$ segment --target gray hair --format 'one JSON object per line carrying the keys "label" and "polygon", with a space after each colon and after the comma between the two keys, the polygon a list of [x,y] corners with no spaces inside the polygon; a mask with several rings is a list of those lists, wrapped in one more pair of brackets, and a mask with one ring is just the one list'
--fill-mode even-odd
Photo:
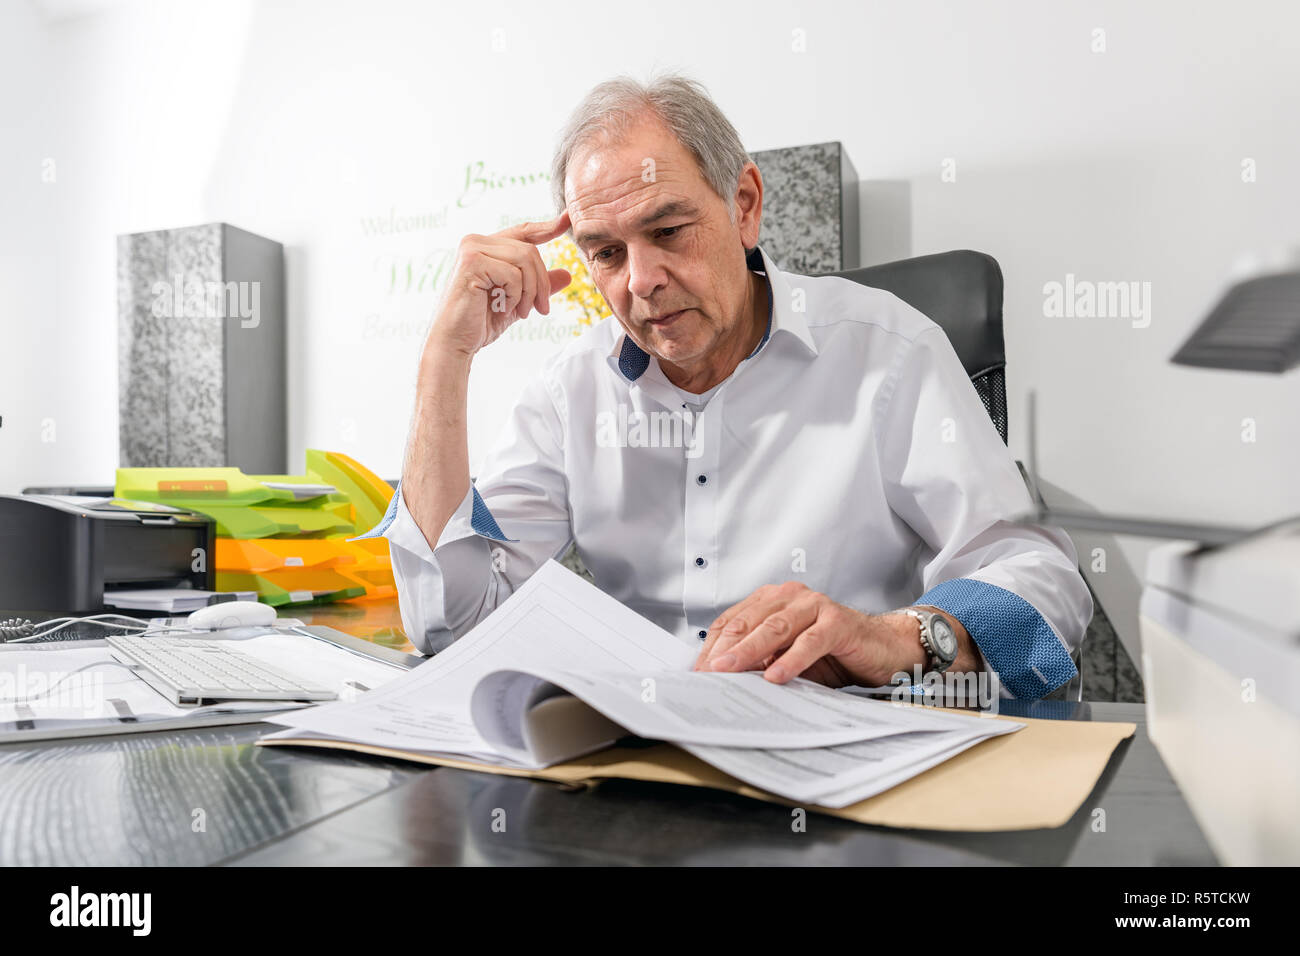
{"label": "gray hair", "polygon": [[573,112],[559,139],[552,164],[551,181],[557,216],[565,207],[565,179],[569,162],[576,149],[597,137],[607,136],[616,141],[628,132],[634,120],[648,112],[663,122],[676,138],[695,158],[703,176],[714,192],[725,201],[733,222],[735,217],[734,195],[744,166],[750,159],[734,127],[711,98],[701,83],[678,74],[663,74],[644,84],[628,76],[621,76],[601,83],[592,89]]}

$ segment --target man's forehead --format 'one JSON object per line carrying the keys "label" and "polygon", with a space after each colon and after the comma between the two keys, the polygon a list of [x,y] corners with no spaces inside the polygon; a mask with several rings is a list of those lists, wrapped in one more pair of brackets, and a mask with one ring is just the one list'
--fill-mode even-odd
{"label": "man's forehead", "polygon": [[589,219],[639,219],[652,209],[670,203],[677,206],[698,205],[690,190],[682,188],[683,184],[661,180],[649,183],[641,181],[640,177],[615,184],[607,189],[570,191],[568,205],[571,221],[575,227]]}
{"label": "man's forehead", "polygon": [[684,187],[696,178],[703,182],[698,169],[688,156],[685,163],[680,156],[640,149],[623,147],[589,151],[575,157],[576,162],[571,163],[566,174],[566,196],[571,207],[579,211],[595,205],[614,202],[633,193],[654,193],[653,187],[660,184],[673,184]]}
{"label": "man's forehead", "polygon": [[581,244],[592,232],[604,237],[610,225],[624,226],[634,230],[645,228],[668,216],[697,215],[701,210],[701,189],[708,189],[697,170],[674,160],[663,164],[645,165],[637,162],[634,168],[620,170],[621,163],[607,163],[581,171],[568,178],[566,193],[574,238]]}
{"label": "man's forehead", "polygon": [[620,193],[660,181],[684,182],[702,178],[694,157],[661,122],[648,118],[640,124],[617,133],[597,135],[576,149],[570,158],[566,172],[566,194],[571,202],[576,198],[587,204],[600,193],[609,193],[604,202]]}

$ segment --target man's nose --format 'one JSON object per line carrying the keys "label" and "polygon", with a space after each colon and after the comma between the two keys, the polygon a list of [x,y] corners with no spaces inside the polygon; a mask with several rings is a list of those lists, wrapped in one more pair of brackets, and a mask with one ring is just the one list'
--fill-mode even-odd
{"label": "man's nose", "polygon": [[628,261],[628,285],[629,293],[638,298],[647,299],[652,297],[654,293],[667,284],[667,272],[663,262],[662,252],[652,247],[636,249],[629,247],[627,251]]}

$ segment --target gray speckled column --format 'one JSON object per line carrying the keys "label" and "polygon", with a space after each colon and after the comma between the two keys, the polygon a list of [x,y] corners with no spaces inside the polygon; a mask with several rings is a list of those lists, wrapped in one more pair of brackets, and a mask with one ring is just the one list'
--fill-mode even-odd
{"label": "gray speckled column", "polygon": [[[283,473],[286,469],[286,433],[283,247],[277,243],[225,224],[215,223],[118,237],[119,389],[120,467],[235,466],[253,473]],[[191,283],[257,283],[258,306],[255,324],[246,328],[241,316],[206,310],[194,315],[186,304]],[[180,284],[182,308],[176,310],[173,290]],[[161,297],[171,297],[160,316],[155,308]]]}
{"label": "gray speckled column", "polygon": [[1083,690],[1085,699],[1103,701],[1143,702],[1145,698],[1143,681],[1134,663],[1116,634],[1107,614],[1097,600],[1094,592],[1095,613],[1089,626],[1083,649]]}
{"label": "gray speckled column", "polygon": [[165,233],[156,232],[118,238],[118,308],[119,412],[120,466],[127,467],[166,460],[169,430],[167,393],[170,370],[167,358],[167,320],[153,315],[151,285],[168,271]]}
{"label": "gray speckled column", "polygon": [[759,242],[783,270],[806,274],[820,274],[859,267],[858,175],[840,143],[832,142],[750,153],[764,180],[763,218]]}

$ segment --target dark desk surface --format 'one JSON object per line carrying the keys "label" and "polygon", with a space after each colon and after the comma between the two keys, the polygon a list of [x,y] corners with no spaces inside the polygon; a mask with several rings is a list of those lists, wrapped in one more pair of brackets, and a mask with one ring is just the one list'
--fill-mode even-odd
{"label": "dark desk surface", "polygon": [[[0,863],[69,865],[320,864],[1018,864],[1151,865],[1214,864],[1215,858],[1148,737],[1141,704],[1087,704],[1092,719],[1134,721],[1139,728],[1134,739],[1121,744],[1098,785],[1068,825],[1052,830],[980,834],[888,830],[810,813],[805,833],[792,833],[788,809],[716,791],[629,781],[607,781],[593,791],[569,792],[555,784],[339,753],[251,745],[270,725],[127,735],[86,740],[0,746]],[[1092,830],[1094,808],[1105,809],[1105,832]],[[505,810],[505,832],[492,826]]]}
{"label": "dark desk surface", "polygon": [[[1135,722],[1137,735],[1119,746],[1096,788],[1069,823],[1058,829],[984,834],[889,830],[809,813],[806,832],[792,833],[789,809],[717,791],[613,779],[590,791],[573,792],[549,783],[336,752],[256,747],[252,741],[276,727],[263,724],[0,746],[0,864],[106,865],[587,864],[958,864],[1207,865],[1217,861],[1146,732],[1143,704],[1004,703],[1004,714]],[[408,650],[394,600],[287,609],[281,615],[326,625],[391,648]],[[1105,810],[1105,831],[1092,829],[1097,808]],[[505,810],[505,830],[492,826]]]}

